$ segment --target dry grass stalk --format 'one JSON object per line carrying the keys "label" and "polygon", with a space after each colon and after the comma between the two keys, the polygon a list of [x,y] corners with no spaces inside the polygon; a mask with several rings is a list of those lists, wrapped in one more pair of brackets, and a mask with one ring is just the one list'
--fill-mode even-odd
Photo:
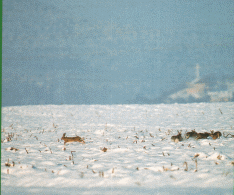
{"label": "dry grass stalk", "polygon": [[185,164],[186,168],[185,167],[184,171],[188,171],[188,163],[186,162],[184,162],[183,167]]}
{"label": "dry grass stalk", "polygon": [[163,171],[170,171],[172,170],[163,166]]}
{"label": "dry grass stalk", "polygon": [[75,151],[71,151],[72,158],[73,160],[73,152],[77,152]]}
{"label": "dry grass stalk", "polygon": [[223,114],[220,108],[219,109],[220,113]]}
{"label": "dry grass stalk", "polygon": [[171,178],[175,180],[177,179],[172,175],[170,175],[170,179]]}
{"label": "dry grass stalk", "polygon": [[197,172],[198,168],[197,169],[198,162],[197,164],[197,159],[196,157],[195,162],[196,167],[195,172]]}
{"label": "dry grass stalk", "polygon": [[107,147],[106,149],[105,147],[101,149],[103,152],[107,152]]}
{"label": "dry grass stalk", "polygon": [[57,124],[56,126],[53,122],[53,127],[56,128],[59,126]]}
{"label": "dry grass stalk", "polygon": [[[18,151],[19,149],[12,147],[11,146],[10,150]],[[7,148],[6,150],[8,150]]]}
{"label": "dry grass stalk", "polygon": [[132,142],[137,144],[137,140],[135,140]]}
{"label": "dry grass stalk", "polygon": [[219,154],[217,157],[217,159],[221,160],[222,156]]}
{"label": "dry grass stalk", "polygon": [[99,171],[99,177],[104,177],[104,172],[103,171]]}
{"label": "dry grass stalk", "polygon": [[15,165],[14,161],[12,161],[12,165],[10,162],[9,164],[9,160],[8,158],[8,162],[5,163],[5,166],[10,167],[14,167]]}
{"label": "dry grass stalk", "polygon": [[233,135],[229,133],[230,134],[224,135],[224,134],[222,135],[226,138],[230,135],[232,137],[234,137],[234,135]]}

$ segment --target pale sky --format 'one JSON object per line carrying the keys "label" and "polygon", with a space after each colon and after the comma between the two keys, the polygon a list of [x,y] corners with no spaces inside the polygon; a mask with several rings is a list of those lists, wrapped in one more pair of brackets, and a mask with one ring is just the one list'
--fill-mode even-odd
{"label": "pale sky", "polygon": [[3,105],[54,104],[98,104],[123,103],[134,102],[139,95],[149,99],[155,99],[162,95],[182,86],[195,78],[195,67],[198,62],[201,68],[200,73],[201,77],[212,75],[218,78],[227,75],[233,75],[233,46],[234,2],[209,0],[201,1],[185,1],[165,0],[161,1],[149,0],[142,1],[138,0],[101,0],[97,1],[91,0],[65,0],[38,1],[22,0],[3,0]]}

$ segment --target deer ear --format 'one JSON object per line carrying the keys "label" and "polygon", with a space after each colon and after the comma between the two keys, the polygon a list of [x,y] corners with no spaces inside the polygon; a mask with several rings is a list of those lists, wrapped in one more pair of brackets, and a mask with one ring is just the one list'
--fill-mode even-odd
{"label": "deer ear", "polygon": [[63,137],[65,137],[66,133],[65,134],[64,132]]}

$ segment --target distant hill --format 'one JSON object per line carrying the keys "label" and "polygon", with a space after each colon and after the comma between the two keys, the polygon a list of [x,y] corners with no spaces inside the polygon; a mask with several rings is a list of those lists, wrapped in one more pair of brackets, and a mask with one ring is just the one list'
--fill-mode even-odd
{"label": "distant hill", "polygon": [[137,103],[151,103],[149,104],[158,103],[184,103],[207,102],[233,102],[234,100],[234,79],[233,75],[219,75],[219,76],[211,74],[203,78],[197,79],[196,77],[195,81],[189,82],[182,84],[173,90],[165,92],[160,96],[157,98],[153,99],[149,99],[143,96],[139,95],[136,96],[135,100],[131,101]]}

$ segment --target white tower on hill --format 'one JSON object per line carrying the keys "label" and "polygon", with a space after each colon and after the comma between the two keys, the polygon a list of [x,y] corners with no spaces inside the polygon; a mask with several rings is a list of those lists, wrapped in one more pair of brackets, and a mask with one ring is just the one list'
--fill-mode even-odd
{"label": "white tower on hill", "polygon": [[196,64],[195,69],[196,69],[195,74],[196,78],[191,82],[188,82],[187,84],[187,88],[181,90],[169,96],[169,98],[170,98],[175,101],[176,100],[179,98],[181,99],[181,98],[185,100],[186,101],[188,101],[189,98],[192,97],[196,99],[198,99],[204,97],[205,93],[205,89],[206,85],[205,83],[198,83],[200,80],[200,76],[199,71],[200,67],[199,64]]}
{"label": "white tower on hill", "polygon": [[195,84],[196,83],[200,80],[200,76],[199,71],[200,67],[199,64],[196,64],[196,77],[191,83],[191,84]]}
{"label": "white tower on hill", "polygon": [[200,78],[199,71],[200,67],[199,64],[196,64],[196,79],[199,80]]}

